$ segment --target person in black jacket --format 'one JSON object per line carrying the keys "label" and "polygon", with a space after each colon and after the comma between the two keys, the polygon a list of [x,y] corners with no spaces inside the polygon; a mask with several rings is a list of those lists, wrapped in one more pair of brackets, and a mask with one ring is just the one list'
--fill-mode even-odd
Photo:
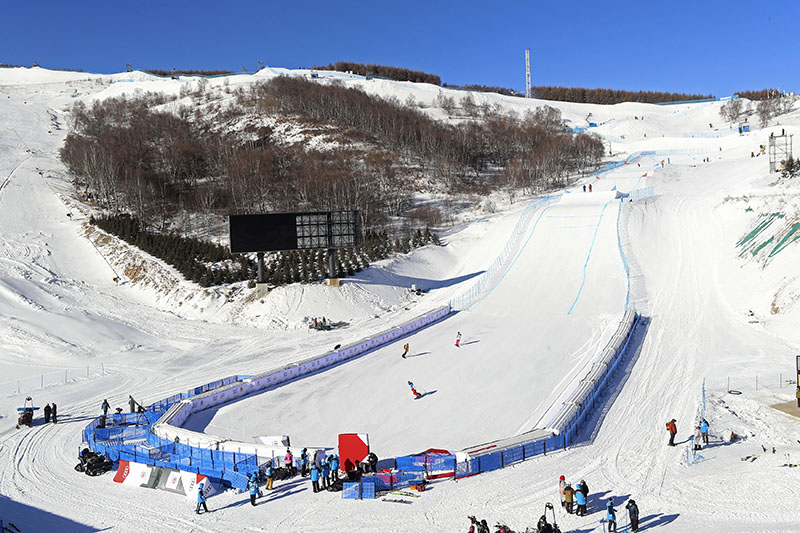
{"label": "person in black jacket", "polygon": [[626,505],[626,509],[628,510],[631,528],[631,531],[634,533],[638,532],[639,518],[639,512],[638,507],[634,499],[630,499]]}
{"label": "person in black jacket", "polygon": [[52,423],[55,424],[57,423],[57,407],[56,403],[52,403]]}
{"label": "person in black jacket", "polygon": [[44,408],[44,422],[49,424],[51,415],[52,409],[49,403]]}
{"label": "person in black jacket", "polygon": [[377,468],[378,458],[376,454],[373,453],[375,452],[370,452],[367,459],[368,461],[369,468],[373,473],[377,473]]}

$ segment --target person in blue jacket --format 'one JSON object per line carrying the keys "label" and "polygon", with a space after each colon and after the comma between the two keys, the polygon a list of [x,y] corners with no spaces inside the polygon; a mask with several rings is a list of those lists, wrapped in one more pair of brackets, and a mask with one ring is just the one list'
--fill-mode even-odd
{"label": "person in blue jacket", "polygon": [[702,419],[699,425],[700,427],[701,434],[702,438],[702,441],[704,445],[708,445],[708,441],[709,425],[706,419]]}
{"label": "person in blue jacket", "polygon": [[607,515],[606,517],[608,525],[608,533],[616,533],[617,530],[616,525],[616,516],[615,511],[613,505],[613,501],[610,497],[607,503]]}
{"label": "person in blue jacket", "polygon": [[204,484],[202,481],[198,486],[197,501],[196,514],[200,514],[200,509],[201,504],[205,512],[209,512],[206,503],[206,498],[204,492]]}
{"label": "person in blue jacket", "polygon": [[339,469],[339,459],[337,455],[333,453],[331,463],[331,472],[332,480],[334,483],[338,481]]}
{"label": "person in blue jacket", "polygon": [[312,484],[314,494],[315,493],[319,492],[320,488],[319,489],[319,484],[320,472],[315,462],[311,467],[310,473],[310,477]]}
{"label": "person in blue jacket", "polygon": [[322,484],[323,488],[328,488],[330,485],[330,456],[322,463]]}
{"label": "person in blue jacket", "polygon": [[301,455],[301,476],[304,477],[308,474],[308,467],[309,459],[307,451],[307,448],[303,448]]}
{"label": "person in blue jacket", "polygon": [[267,479],[266,485],[266,489],[271,490],[273,489],[273,471],[272,462],[268,463],[265,471],[265,475]]}
{"label": "person in blue jacket", "polygon": [[576,514],[578,516],[586,516],[586,498],[585,494],[581,490],[582,486],[581,483],[578,483],[575,488],[575,497],[577,505]]}
{"label": "person in blue jacket", "polygon": [[258,492],[258,487],[257,480],[255,474],[252,474],[248,481],[248,485],[251,505],[254,506],[256,505],[256,499]]}

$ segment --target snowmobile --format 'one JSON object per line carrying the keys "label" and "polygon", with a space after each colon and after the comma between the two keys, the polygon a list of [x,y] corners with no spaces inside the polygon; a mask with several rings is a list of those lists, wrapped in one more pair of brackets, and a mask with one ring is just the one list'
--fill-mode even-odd
{"label": "snowmobile", "polygon": [[16,428],[19,429],[22,424],[32,428],[33,421],[34,411],[39,409],[38,407],[34,407],[31,396],[27,396],[25,401],[23,407],[18,408],[19,413],[18,422]]}
{"label": "snowmobile", "polygon": [[[561,533],[561,532],[557,525],[555,518],[555,512],[552,503],[548,502],[545,505],[545,510],[538,523],[536,531],[538,533]],[[548,509],[552,512],[553,518],[553,523],[552,525],[547,522],[546,514]]]}
{"label": "snowmobile", "polygon": [[80,463],[75,466],[75,470],[79,472],[84,472],[90,476],[96,476],[111,470],[113,469],[113,462],[103,454],[97,454],[89,449],[85,448],[80,452],[79,457]]}

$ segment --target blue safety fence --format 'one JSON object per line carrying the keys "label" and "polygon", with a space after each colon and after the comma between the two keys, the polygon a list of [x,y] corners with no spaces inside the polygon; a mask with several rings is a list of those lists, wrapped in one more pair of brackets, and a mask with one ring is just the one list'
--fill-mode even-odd
{"label": "blue safety fence", "polygon": [[362,484],[359,482],[343,482],[342,499],[361,499],[362,495]]}
{"label": "blue safety fence", "polygon": [[142,412],[134,413],[116,413],[100,416],[92,420],[82,432],[83,441],[94,451],[105,455],[114,462],[125,460],[158,467],[187,471],[204,475],[218,482],[242,490],[247,489],[247,474],[260,470],[257,455],[202,448],[164,439],[151,432],[151,426],[174,404],[188,398],[240,381],[251,376],[230,376],[153,403]]}
{"label": "blue safety fence", "polygon": [[503,468],[531,458],[536,456],[545,455],[549,452],[565,448],[565,438],[560,435],[553,435],[525,442],[471,458],[455,464],[455,478],[459,479]]}

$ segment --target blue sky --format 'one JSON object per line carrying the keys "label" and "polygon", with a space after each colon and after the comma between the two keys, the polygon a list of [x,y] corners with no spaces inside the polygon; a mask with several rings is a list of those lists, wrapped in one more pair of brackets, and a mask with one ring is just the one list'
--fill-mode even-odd
{"label": "blue sky", "polygon": [[702,93],[724,96],[737,90],[773,87],[791,91],[800,91],[799,49],[800,3],[791,1],[767,11],[754,2],[705,0],[662,2],[647,1],[550,1],[461,2],[408,0],[401,2],[326,1],[282,2],[181,0],[141,1],[46,1],[5,3],[0,38],[0,63],[29,65],[36,60],[43,66],[106,73],[123,71],[127,62],[137,68],[255,70],[261,60],[267,65],[293,68],[347,61],[397,66],[438,74],[444,83],[479,84],[524,89],[524,49],[531,48],[533,84]]}

